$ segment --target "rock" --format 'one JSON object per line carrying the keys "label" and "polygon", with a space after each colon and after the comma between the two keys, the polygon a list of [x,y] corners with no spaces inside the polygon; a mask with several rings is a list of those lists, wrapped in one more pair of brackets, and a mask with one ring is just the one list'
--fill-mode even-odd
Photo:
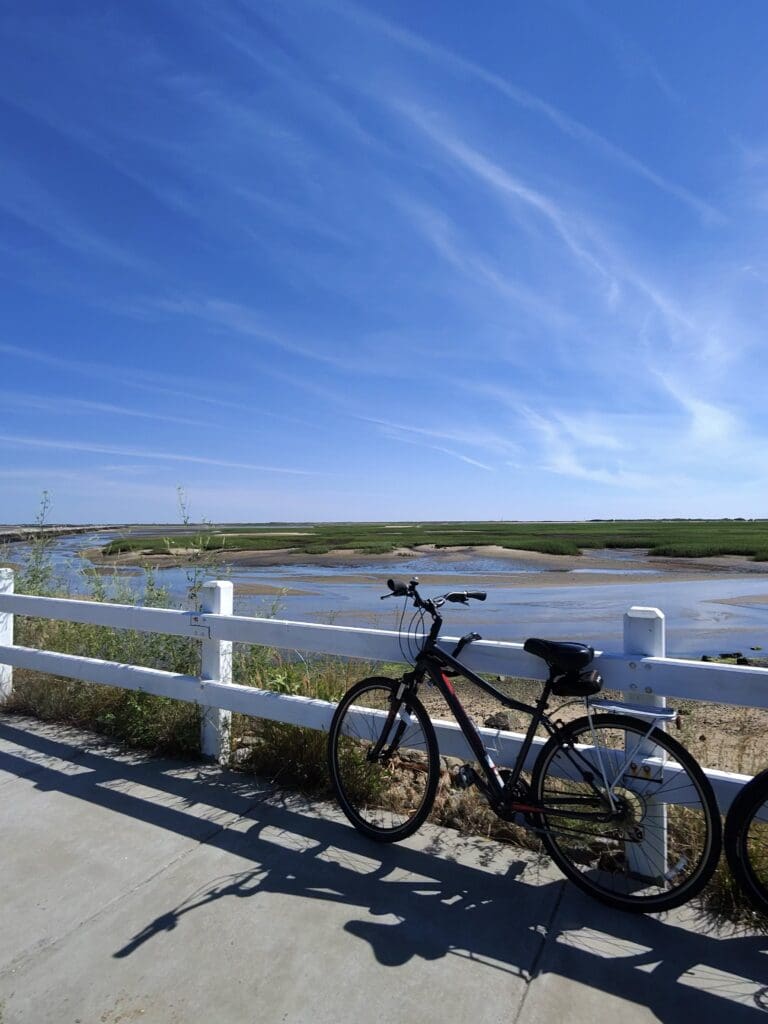
{"label": "rock", "polygon": [[509,715],[504,712],[496,712],[485,718],[484,723],[485,727],[506,731],[511,731],[511,723],[509,717]]}
{"label": "rock", "polygon": [[751,665],[751,661],[747,657],[741,656],[736,659],[736,664],[739,665],[747,666]]}
{"label": "rock", "polygon": [[464,760],[456,757],[441,755],[440,759],[443,770],[449,773],[453,772],[464,763]]}
{"label": "rock", "polygon": [[241,766],[247,763],[252,755],[252,749],[249,747],[240,747],[231,754],[231,761],[234,766]]}

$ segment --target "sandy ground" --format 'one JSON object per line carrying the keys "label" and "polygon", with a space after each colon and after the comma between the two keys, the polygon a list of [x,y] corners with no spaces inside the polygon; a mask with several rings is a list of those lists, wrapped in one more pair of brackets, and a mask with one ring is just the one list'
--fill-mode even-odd
{"label": "sandy ground", "polygon": [[716,603],[738,606],[747,607],[755,605],[759,605],[768,604],[768,593],[767,594],[747,596],[743,597],[719,598]]}

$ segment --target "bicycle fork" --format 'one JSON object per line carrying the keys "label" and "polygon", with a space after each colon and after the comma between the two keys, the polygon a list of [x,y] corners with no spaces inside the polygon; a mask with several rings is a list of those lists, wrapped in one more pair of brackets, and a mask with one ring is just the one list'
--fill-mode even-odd
{"label": "bicycle fork", "polygon": [[[388,762],[398,750],[406,730],[411,722],[411,714],[406,702],[406,695],[408,688],[406,681],[402,680],[399,685],[397,691],[391,700],[388,715],[378,739],[368,752],[366,758],[367,762]],[[395,726],[394,735],[386,750],[383,749],[392,731]]]}

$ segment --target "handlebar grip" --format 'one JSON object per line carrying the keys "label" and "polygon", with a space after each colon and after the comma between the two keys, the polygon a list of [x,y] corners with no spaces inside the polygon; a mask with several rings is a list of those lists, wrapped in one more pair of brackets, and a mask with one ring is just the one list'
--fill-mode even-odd
{"label": "handlebar grip", "polygon": [[483,601],[486,599],[486,592],[482,591],[462,591],[460,592],[452,592],[444,595],[446,601],[454,603],[466,603],[471,599]]}
{"label": "handlebar grip", "polygon": [[390,579],[386,581],[388,587],[394,596],[408,596],[409,592],[409,586],[405,582],[398,580]]}

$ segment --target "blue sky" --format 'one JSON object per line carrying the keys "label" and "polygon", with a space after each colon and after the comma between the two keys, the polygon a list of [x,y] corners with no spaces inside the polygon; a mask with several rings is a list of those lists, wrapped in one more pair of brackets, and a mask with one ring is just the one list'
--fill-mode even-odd
{"label": "blue sky", "polygon": [[53,521],[172,521],[178,517],[176,487],[185,488],[193,516],[219,520],[484,519],[768,515],[768,120],[768,10],[762,1],[619,4],[581,0],[351,3],[346,0],[134,0],[130,3],[29,0],[0,10],[0,522],[31,521],[44,488],[51,492]]}

